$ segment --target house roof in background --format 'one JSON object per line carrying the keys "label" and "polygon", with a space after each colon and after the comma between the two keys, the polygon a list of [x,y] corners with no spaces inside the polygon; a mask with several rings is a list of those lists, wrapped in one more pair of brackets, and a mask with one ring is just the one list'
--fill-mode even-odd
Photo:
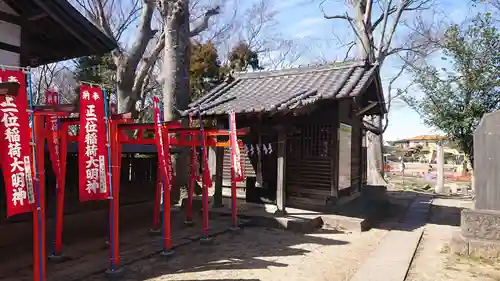
{"label": "house roof in background", "polygon": [[439,135],[422,135],[406,139],[410,141],[427,140],[443,140],[448,139],[448,137]]}
{"label": "house roof in background", "polygon": [[23,37],[29,42],[24,44],[21,48],[27,48],[27,58],[22,62],[23,66],[30,66],[35,67],[39,65],[90,55],[104,54],[116,48],[117,44],[114,40],[108,37],[104,34],[88,20],[66,0],[3,0],[13,11],[16,15],[10,15],[4,12],[2,16],[17,24],[22,25]]}
{"label": "house roof in background", "polygon": [[[190,104],[190,112],[198,111],[200,107],[203,115],[219,115],[226,114],[232,110],[236,113],[252,113],[276,111],[292,109],[308,105],[321,100],[355,97],[362,95],[371,83],[379,82],[377,65],[369,65],[359,61],[345,62],[318,66],[311,66],[271,71],[264,71],[236,74],[233,81],[223,83],[198,100]],[[385,110],[383,103],[383,95],[380,91],[380,101],[379,106],[381,111]],[[377,92],[382,88],[377,87]]]}
{"label": "house roof in background", "polygon": [[450,138],[446,136],[436,135],[420,135],[418,136],[417,136],[405,139],[402,139],[394,141],[388,141],[389,144],[406,143],[404,142],[415,141],[432,141],[447,140]]}

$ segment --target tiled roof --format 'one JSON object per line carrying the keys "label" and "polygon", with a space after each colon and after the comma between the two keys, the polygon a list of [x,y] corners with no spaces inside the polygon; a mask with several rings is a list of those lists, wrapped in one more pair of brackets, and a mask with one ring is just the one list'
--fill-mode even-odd
{"label": "tiled roof", "polygon": [[232,110],[238,113],[265,112],[291,109],[314,103],[320,100],[353,97],[362,94],[378,74],[376,65],[367,65],[362,62],[354,61],[346,63],[303,67],[273,71],[245,73],[236,75],[233,81],[223,83],[201,98],[190,105],[190,112],[196,111],[201,107],[203,115],[217,115],[226,114]]}

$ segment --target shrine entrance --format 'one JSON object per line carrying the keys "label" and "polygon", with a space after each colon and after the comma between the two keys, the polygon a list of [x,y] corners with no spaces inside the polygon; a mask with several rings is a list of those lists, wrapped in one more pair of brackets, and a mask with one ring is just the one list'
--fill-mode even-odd
{"label": "shrine entrance", "polygon": [[287,139],[286,166],[286,170],[287,206],[293,207],[314,206],[321,208],[325,206],[325,199],[332,195],[332,189],[335,184],[336,168],[335,162],[336,156],[336,127],[333,122],[328,122],[327,118],[311,120],[307,117],[301,117],[295,124],[293,131],[288,134]]}

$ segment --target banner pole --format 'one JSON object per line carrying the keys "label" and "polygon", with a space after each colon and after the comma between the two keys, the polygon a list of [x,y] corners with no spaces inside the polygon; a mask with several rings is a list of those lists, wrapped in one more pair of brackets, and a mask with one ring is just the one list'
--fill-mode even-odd
{"label": "banner pole", "polygon": [[208,167],[205,167],[205,156],[206,156],[205,152],[206,148],[205,146],[206,144],[204,128],[201,110],[201,105],[199,108],[199,121],[200,125],[201,145],[201,154],[203,159],[200,162],[200,169],[202,174],[201,178],[202,186],[202,201],[203,215],[202,232],[202,236],[201,241],[205,242],[210,241],[210,237],[208,235],[209,220],[208,199],[208,192],[207,185],[205,181],[205,169]]}
{"label": "banner pole", "polygon": [[[163,104],[158,103],[158,107],[160,111],[160,129],[162,132],[161,137],[162,135],[163,140],[162,142],[166,166],[166,175],[163,175],[162,179],[163,201],[163,209],[162,228],[163,248],[160,254],[164,257],[169,257],[175,253],[172,248],[171,231],[171,217],[170,190],[172,185],[172,181],[170,177],[170,171],[172,171],[171,163],[170,158],[170,146],[168,126],[163,126],[164,118],[164,111]],[[173,172],[172,175],[173,178]]]}
{"label": "banner pole", "polygon": [[[58,194],[56,206],[57,210],[56,217],[56,222],[55,245],[54,252],[52,257],[60,260],[64,258],[62,254],[62,241],[63,229],[64,207],[66,173],[66,164],[62,165],[59,165],[59,176],[57,179],[58,182],[57,189]],[[59,163],[66,163],[67,155],[67,150],[68,142],[67,144],[68,125],[61,125],[60,134]]]}
{"label": "banner pole", "polygon": [[[188,194],[186,210],[185,219],[184,223],[187,225],[191,225],[193,224],[192,217],[193,207],[192,203],[193,199],[193,194],[196,178],[196,138],[195,134],[191,134],[191,139],[192,143],[191,150],[191,155],[190,178],[188,186]],[[193,120],[191,114],[189,117],[189,127],[191,128],[193,124]]]}
{"label": "banner pole", "polygon": [[109,120],[110,122],[108,106],[107,93],[106,88],[103,87],[103,97],[105,118],[106,132],[107,159],[108,165],[109,196],[108,198],[109,200],[110,213],[108,218],[108,233],[109,237],[110,253],[110,267],[105,273],[109,275],[114,275],[121,271],[117,268],[119,265],[117,261],[116,244],[118,238],[117,236],[117,232],[115,228],[115,221],[117,218],[115,215],[116,210],[115,209],[113,181],[113,173],[111,141],[110,127]]}
{"label": "banner pole", "polygon": [[34,232],[34,281],[45,281],[45,259],[44,254],[45,242],[43,239],[43,234],[44,230],[43,227],[42,208],[44,207],[41,203],[43,197],[40,193],[42,192],[38,176],[37,159],[36,139],[35,126],[36,126],[34,112],[33,95],[30,70],[28,68],[26,75],[29,96],[28,97],[31,111],[30,115],[31,119],[31,130],[33,157],[33,166],[35,178],[36,198],[36,208],[35,212],[36,216],[33,221]]}
{"label": "banner pole", "polygon": [[238,228],[237,213],[237,198],[236,189],[235,168],[235,154],[236,152],[234,148],[235,145],[238,145],[237,142],[235,144],[236,132],[236,122],[234,113],[229,113],[230,144],[231,166],[231,200],[232,222],[232,229],[235,230]]}
{"label": "banner pole", "polygon": [[[66,156],[64,156],[64,161],[61,161],[61,157],[63,157],[62,152],[67,150],[62,148],[63,145],[61,131],[62,127],[59,117],[49,117],[49,120],[53,118],[57,118],[57,132],[54,132],[51,127],[49,132],[52,134],[52,142],[56,137],[58,146],[54,148],[57,157],[56,161],[57,161],[56,169],[59,171],[53,171],[56,175],[56,197],[54,233],[52,254],[47,258],[51,261],[58,263],[63,261],[62,248],[63,217],[64,215],[64,196],[65,188],[64,184],[61,163],[66,163]],[[61,96],[58,92],[57,95],[57,104],[60,104]]]}
{"label": "banner pole", "polygon": [[[162,163],[163,159],[160,159],[161,155],[161,150],[157,143],[157,153],[158,165],[156,181],[156,191],[154,204],[153,217],[153,224],[152,228],[148,230],[150,234],[158,234],[163,235],[163,214],[161,209],[162,207],[162,198],[163,182],[162,169],[163,165]],[[161,123],[163,119],[163,113],[159,101],[154,98],[155,114],[154,120],[155,126],[155,138],[157,138],[157,130],[159,130],[157,122]],[[159,120],[157,119],[156,112],[156,108],[159,113]],[[162,239],[162,249],[164,248]]]}
{"label": "banner pole", "polygon": [[156,178],[156,188],[154,205],[153,216],[153,227],[148,231],[151,233],[157,233],[160,228],[161,230],[160,214],[161,194],[161,170],[158,166]]}

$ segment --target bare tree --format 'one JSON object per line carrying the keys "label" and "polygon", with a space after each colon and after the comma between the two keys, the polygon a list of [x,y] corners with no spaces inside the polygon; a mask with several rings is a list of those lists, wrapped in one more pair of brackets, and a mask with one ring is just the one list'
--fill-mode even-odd
{"label": "bare tree", "polygon": [[[378,64],[382,66],[388,57],[393,56],[401,59],[405,62],[417,60],[428,55],[433,50],[436,43],[434,26],[430,25],[417,17],[411,26],[406,15],[413,12],[415,16],[421,11],[431,9],[435,0],[348,0],[349,11],[336,15],[329,15],[322,9],[327,0],[323,0],[320,5],[326,19],[338,19],[346,21],[356,36],[347,44],[348,48],[346,58],[350,57],[350,50],[356,50],[355,58]],[[383,141],[382,136],[367,132],[368,184],[377,185],[385,185],[383,161]],[[388,88],[388,96],[385,101],[389,110],[391,102],[403,93],[398,90],[396,96],[392,96],[393,84],[404,72],[407,64],[403,63],[402,67],[390,81]],[[365,121],[366,125],[378,129],[381,133],[387,128],[388,120],[387,116],[373,116]],[[406,29],[398,34],[397,30],[404,24]],[[399,43],[395,39],[398,35],[403,35]],[[373,13],[374,8],[379,10],[379,13]]]}
{"label": "bare tree", "polygon": [[[117,69],[115,78],[117,88],[118,112],[131,112],[137,117],[136,104],[141,98],[145,83],[149,78],[150,70],[164,48],[164,22],[155,22],[155,15],[158,4],[167,4],[173,7],[182,4],[178,1],[134,0],[125,0],[121,1],[111,0],[73,0],[75,6],[80,9],[109,37],[119,43],[119,47],[111,52],[112,57]],[[193,36],[206,28],[211,15],[203,18],[200,24],[191,31]],[[151,47],[150,42],[156,38],[156,43]],[[137,27],[132,32],[132,28],[136,23]],[[158,19],[165,20],[161,14]],[[131,45],[127,46],[126,41],[130,41]]]}
{"label": "bare tree", "polygon": [[51,90],[59,92],[63,103],[69,103],[73,101],[74,87],[76,83],[73,78],[73,74],[64,63],[54,63],[53,64],[43,65],[32,70],[33,100],[35,104],[45,103],[45,93],[47,90]]}
{"label": "bare tree", "polygon": [[[211,8],[206,11],[196,25],[190,26],[190,0],[159,0],[160,13],[163,21],[164,39],[159,41],[159,45],[163,44],[163,55],[161,71],[163,90],[164,120],[168,121],[173,120],[179,117],[178,112],[187,110],[190,100],[190,92],[189,73],[190,57],[189,51],[191,38],[198,35],[208,28],[210,18],[220,13],[220,7]],[[176,181],[178,188],[172,190],[176,193],[171,196],[174,200],[178,200],[180,188],[186,188],[188,180],[189,154],[185,150],[175,156],[172,163],[175,167]]]}

